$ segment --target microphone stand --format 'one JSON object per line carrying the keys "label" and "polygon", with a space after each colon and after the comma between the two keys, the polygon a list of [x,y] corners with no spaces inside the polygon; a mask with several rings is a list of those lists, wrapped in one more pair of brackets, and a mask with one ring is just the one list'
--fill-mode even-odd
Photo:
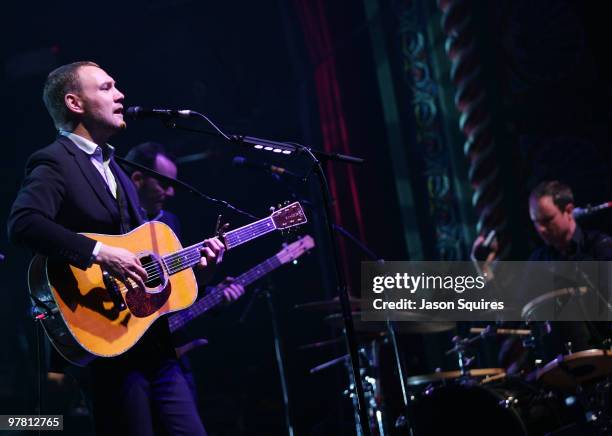
{"label": "microphone stand", "polygon": [[355,389],[359,411],[360,423],[364,435],[368,436],[371,434],[365,400],[364,390],[360,370],[359,359],[353,319],[349,300],[348,289],[342,268],[341,269],[333,220],[331,195],[321,161],[335,161],[356,164],[364,163],[364,159],[337,153],[330,153],[312,149],[302,144],[282,142],[241,135],[226,135],[205,115],[192,111],[191,113],[200,117],[212,125],[216,132],[191,128],[177,125],[172,117],[165,118],[164,123],[168,128],[200,133],[222,137],[229,142],[244,146],[253,149],[259,149],[281,155],[290,155],[300,151],[312,161],[312,171],[316,172],[324,202],[324,217],[327,227],[334,265],[335,275],[345,328],[345,337],[350,359],[351,367],[355,383]]}
{"label": "microphone stand", "polygon": [[183,181],[166,176],[150,168],[120,157],[114,156],[115,161],[123,167],[131,167],[159,180],[162,180],[170,184],[175,187],[180,188],[189,193],[198,197],[203,198],[209,201],[255,220],[261,219],[252,214],[242,210],[223,200],[216,199],[205,194]]}

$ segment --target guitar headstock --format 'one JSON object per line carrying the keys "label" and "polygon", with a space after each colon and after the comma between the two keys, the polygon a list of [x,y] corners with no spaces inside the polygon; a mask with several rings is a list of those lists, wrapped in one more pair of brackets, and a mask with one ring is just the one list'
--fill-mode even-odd
{"label": "guitar headstock", "polygon": [[271,217],[277,229],[282,230],[306,223],[307,219],[299,202],[295,202],[272,213]]}
{"label": "guitar headstock", "polygon": [[276,257],[283,265],[296,259],[306,252],[313,248],[315,245],[313,238],[309,235],[305,235],[298,240],[290,244],[277,253]]}

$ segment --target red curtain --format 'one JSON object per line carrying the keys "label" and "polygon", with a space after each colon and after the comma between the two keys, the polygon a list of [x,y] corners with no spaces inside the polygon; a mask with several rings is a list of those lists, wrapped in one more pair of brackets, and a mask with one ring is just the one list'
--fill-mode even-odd
{"label": "red curtain", "polygon": [[[314,74],[324,151],[351,154],[350,143],[337,75],[336,62],[336,56],[327,18],[323,0],[294,0],[303,31],[306,44],[314,70]],[[362,215],[354,169],[351,165],[340,163],[329,163],[326,171],[332,196],[335,200],[334,205],[335,222],[350,230],[350,223],[354,225],[361,240],[366,241]],[[340,246],[345,272],[350,278],[344,241],[340,240]],[[349,190],[350,196],[338,191],[342,187]]]}

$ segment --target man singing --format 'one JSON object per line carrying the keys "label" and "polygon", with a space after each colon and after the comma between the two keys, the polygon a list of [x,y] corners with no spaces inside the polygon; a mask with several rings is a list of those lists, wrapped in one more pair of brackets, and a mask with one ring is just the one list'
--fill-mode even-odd
{"label": "man singing", "polygon": [[[44,85],[43,101],[60,135],[54,142],[33,154],[27,162],[25,179],[12,208],[8,221],[9,236],[13,242],[27,247],[40,254],[67,262],[83,270],[95,263],[124,283],[130,279],[143,289],[147,274],[136,256],[128,250],[100,243],[77,232],[123,234],[143,223],[137,194],[131,181],[113,160],[114,148],[107,143],[110,137],[126,126],[123,117],[123,95],[116,87],[115,80],[94,62],[74,62],[60,67],[50,73]],[[154,435],[159,429],[171,434],[201,435],[205,433],[187,384],[175,355],[166,320],[161,318],[151,326],[134,347],[118,357],[97,359],[92,365],[92,384],[95,425],[98,434]],[[207,240],[199,266],[212,270],[222,257],[223,244],[216,238]]]}

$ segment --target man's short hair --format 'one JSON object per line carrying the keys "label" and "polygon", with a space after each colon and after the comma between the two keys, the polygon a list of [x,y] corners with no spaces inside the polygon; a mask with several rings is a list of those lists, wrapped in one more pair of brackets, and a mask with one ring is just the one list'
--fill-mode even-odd
{"label": "man's short hair", "polygon": [[78,61],[58,67],[49,74],[45,82],[43,92],[43,101],[57,129],[64,129],[73,122],[73,116],[67,107],[64,100],[65,95],[69,93],[76,93],[81,91],[81,84],[79,78],[78,71],[81,67],[90,66],[99,67],[99,65],[90,61]]}
{"label": "man's short hair", "polygon": [[568,204],[574,204],[574,199],[573,192],[569,186],[557,180],[551,181],[544,181],[538,184],[530,193],[530,198],[538,199],[547,196],[551,196],[553,203],[557,206],[559,210],[563,212]]}
{"label": "man's short hair", "polygon": [[125,157],[125,159],[149,168],[155,169],[155,163],[157,155],[160,154],[166,157],[176,165],[176,160],[174,156],[168,152],[163,144],[149,141],[149,142],[142,143],[132,148]]}

